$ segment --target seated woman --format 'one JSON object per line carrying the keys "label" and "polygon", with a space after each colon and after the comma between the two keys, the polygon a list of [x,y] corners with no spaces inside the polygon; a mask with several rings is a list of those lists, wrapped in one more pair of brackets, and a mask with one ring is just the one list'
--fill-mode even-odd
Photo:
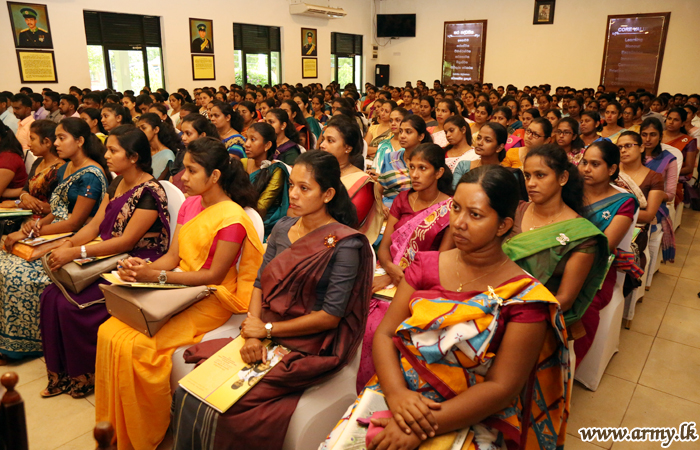
{"label": "seated woman", "polygon": [[[403,278],[405,269],[409,267],[418,251],[439,250],[444,251],[454,246],[448,228],[452,192],[452,172],[446,167],[443,149],[435,144],[420,144],[412,152],[407,160],[411,184],[411,189],[400,192],[393,202],[383,236],[377,253],[379,262],[386,274],[374,277],[372,289],[374,293],[391,285],[398,286]],[[373,297],[370,309],[370,316],[365,333],[360,370],[358,374],[358,386],[361,387],[374,373],[371,352],[372,339],[377,326],[387,310],[388,302]]]}
{"label": "seated woman", "polygon": [[[3,123],[0,123],[0,198],[17,198],[28,178],[24,161],[25,154],[21,144],[17,139],[13,131]],[[30,127],[30,150],[32,140]]]}
{"label": "seated woman", "polygon": [[584,110],[584,106],[583,99],[578,96],[574,96],[574,98],[570,99],[567,106],[567,110],[569,115],[568,117],[580,123],[581,118],[581,114]]}
{"label": "seated woman", "polygon": [[[219,139],[218,132],[215,127],[210,121],[199,114],[188,114],[181,119],[180,124],[182,132],[182,143],[185,148],[193,141],[201,137],[212,137]],[[186,192],[182,180],[182,176],[184,175],[185,169],[183,162],[186,150],[180,148],[170,169],[170,181],[183,192]]]}
{"label": "seated woman", "polygon": [[98,333],[96,370],[96,421],[110,421],[114,426],[120,447],[141,449],[156,448],[165,435],[170,419],[171,394],[169,381],[173,352],[179,347],[198,343],[204,334],[224,324],[234,312],[238,314],[247,312],[256,272],[262,261],[262,245],[252,222],[243,208],[256,206],[255,193],[239,161],[232,160],[222,142],[212,137],[202,137],[189,144],[184,160],[186,169],[182,179],[190,196],[182,205],[177,220],[177,226],[168,253],[150,265],[140,258],[130,258],[122,262],[119,276],[128,281],[158,282],[160,277],[170,283],[192,286],[211,285],[217,287],[213,293],[170,319],[154,337],[150,338],[113,317],[101,325]]}
{"label": "seated woman", "polygon": [[432,139],[427,131],[425,121],[417,115],[408,115],[402,121],[399,128],[399,141],[403,148],[398,151],[385,153],[383,159],[377,162],[377,181],[379,182],[378,191],[382,196],[386,216],[388,216],[388,211],[397,195],[401,192],[411,188],[411,180],[409,176],[407,162],[411,157],[413,150],[422,143],[432,143]]}
{"label": "seated woman", "polygon": [[428,129],[431,134],[434,143],[444,148],[450,144],[446,138],[445,123],[448,118],[459,115],[455,102],[450,98],[446,98],[439,101],[436,106],[435,111],[437,125]]}
{"label": "seated woman", "polygon": [[457,115],[453,115],[445,120],[444,125],[445,134],[448,144],[445,148],[445,162],[450,171],[454,173],[457,167],[466,165],[467,167],[473,161],[479,158],[473,147],[472,134],[469,126],[464,117]]}
{"label": "seated woman", "polygon": [[[511,123],[513,113],[511,109],[502,105],[501,107],[497,107],[492,115],[491,121],[498,123],[505,127],[509,134],[505,147],[506,153],[511,148],[523,146],[523,139],[520,137],[511,133],[509,123]],[[518,122],[522,127],[522,122]]]}
{"label": "seated woman", "polygon": [[456,189],[457,185],[464,174],[478,167],[485,165],[500,165],[506,154],[505,147],[507,140],[507,128],[499,123],[493,122],[489,122],[483,126],[477,135],[474,150],[479,159],[462,161],[457,165],[453,171],[453,188]]}
{"label": "seated woman", "polygon": [[154,177],[158,180],[166,180],[170,175],[170,169],[175,158],[175,154],[183,144],[171,126],[164,122],[154,113],[146,113],[141,116],[137,125],[139,129],[145,133],[150,142],[152,157],[152,172]]}
{"label": "seated woman", "polygon": [[[505,159],[501,162],[501,166],[513,168],[522,168],[525,159],[529,151],[534,148],[550,143],[553,129],[550,121],[545,118],[539,117],[534,119],[528,124],[524,134],[525,136],[522,147],[515,147],[507,151]],[[524,115],[530,114],[527,111]]]}
{"label": "seated woman", "polygon": [[351,162],[352,158],[361,155],[363,145],[360,131],[353,119],[342,115],[331,118],[324,131],[320,149],[334,155],[340,164],[341,172],[341,181],[345,187],[352,202],[355,206],[357,214],[357,229],[367,237],[370,243],[374,243],[379,236],[384,219],[381,200],[379,196],[375,196],[375,183],[371,176],[354,166]]}
{"label": "seated woman", "polygon": [[378,98],[374,103],[375,107],[374,113],[375,123],[370,126],[364,139],[368,145],[367,156],[368,158],[373,159],[377,152],[379,145],[383,142],[392,139],[393,136],[391,128],[390,119],[393,108],[391,103]]}
{"label": "seated woman", "polygon": [[[514,130],[512,135],[514,145],[517,141],[518,138],[524,143],[520,145],[522,146],[524,145],[525,136],[525,132],[533,120],[541,117],[538,108],[531,108],[521,111],[521,118],[522,128]],[[515,145],[512,146],[515,147]]]}
{"label": "seated woman", "polygon": [[302,147],[308,150],[313,150],[310,147],[312,143],[310,130],[308,124],[304,118],[302,113],[297,103],[290,99],[282,102],[280,108],[286,112],[294,126],[299,136],[299,140],[298,144]]}
{"label": "seated woman", "polygon": [[[580,137],[584,145],[583,150],[578,156],[578,162],[579,162],[588,146],[597,141],[605,139],[610,140],[601,136],[602,128],[600,114],[596,111],[588,110],[581,113],[580,130]],[[577,165],[577,162],[573,163]]]}
{"label": "seated woman", "polygon": [[[150,146],[144,133],[132,125],[122,125],[112,130],[107,140],[105,159],[110,170],[120,174],[110,185],[93,220],[51,253],[48,259],[50,270],[55,271],[75,259],[99,256],[106,256],[128,252],[132,256],[155,261],[168,250],[170,232],[166,193],[150,173]],[[98,286],[106,281],[100,280],[87,287],[78,294],[73,294],[52,283],[41,293],[40,318],[42,341],[49,381],[41,396],[48,397],[68,393],[74,398],[83,398],[94,391],[95,361],[98,327],[111,316],[103,303],[104,295]],[[101,238],[102,242],[85,245],[97,238]]]}
{"label": "seated woman", "polygon": [[661,246],[663,261],[673,262],[675,258],[675,236],[671,217],[666,203],[674,200],[676,194],[678,179],[678,162],[676,157],[668,150],[663,147],[667,145],[662,143],[663,127],[660,121],[653,117],[649,117],[642,122],[640,128],[644,151],[644,166],[662,175],[664,179],[666,197],[662,203],[657,214],[657,226],[652,228],[652,233],[660,227],[663,232],[663,237],[661,241]]}
{"label": "seated woman", "polygon": [[309,97],[303,92],[297,92],[293,97],[293,101],[298,105],[303,117],[307,124],[309,130],[315,137],[317,141],[322,133],[322,127],[319,121],[309,111]]}
{"label": "seated woman", "polygon": [[616,144],[621,132],[626,131],[624,127],[624,121],[622,115],[622,106],[616,102],[611,102],[606,106],[604,114],[604,120],[605,124],[601,132],[601,136],[608,139],[614,144]]}
{"label": "seated woman", "polygon": [[[354,208],[340,180],[340,170],[337,160],[326,152],[310,151],[299,157],[290,177],[290,198],[297,217],[285,217],[278,222],[270,238],[250,301],[250,312],[240,328],[246,343],[241,350],[242,360],[248,364],[267,360],[267,351],[260,342],[267,338],[293,349],[242,398],[223,414],[219,414],[179,387],[175,394],[173,419],[176,450],[205,449],[204,442],[211,442],[213,448],[234,448],[239,449],[282,448],[288,424],[305,389],[315,385],[350,361],[358,348],[367,314],[371,280],[372,254],[367,238],[354,229],[356,218]],[[213,348],[224,346],[226,339],[203,344],[190,350],[193,361],[209,355]]]}
{"label": "seated woman", "polygon": [[324,96],[321,94],[314,94],[311,101],[311,106],[313,110],[313,116],[320,124],[324,125],[329,120],[329,116],[325,112],[325,107]]}
{"label": "seated woman", "polygon": [[697,140],[688,135],[683,123],[687,122],[687,112],[684,108],[677,107],[669,110],[666,116],[665,127],[663,134],[662,143],[676,148],[683,154],[683,164],[680,171],[677,193],[676,204],[684,201],[688,204],[694,191],[689,182],[693,177],[693,173],[696,167],[697,145]]}
{"label": "seated woman", "polygon": [[[407,270],[388,311],[375,336],[373,350],[378,374],[367,385],[362,395],[371,390],[384,393],[388,411],[378,413],[372,421],[375,435],[368,448],[416,449],[427,438],[466,428],[474,432],[474,443],[468,448],[493,449],[518,448],[523,441],[522,429],[527,429],[527,448],[533,448],[545,440],[551,448],[565,445],[565,429],[571,395],[566,332],[558,300],[539,282],[512,262],[501,248],[512,227],[519,198],[517,181],[507,169],[494,165],[479,168],[466,174],[458,186],[451,209],[450,225],[457,249],[441,252],[420,252]],[[331,449],[348,422],[350,410],[322,446],[322,450]],[[537,392],[537,400],[522,404],[520,395],[526,385]],[[531,427],[521,421],[522,416],[535,418]],[[538,434],[546,428],[546,436]]]}
{"label": "seated woman", "polygon": [[265,232],[263,242],[266,242],[276,223],[283,217],[287,215],[289,204],[289,169],[287,165],[279,161],[270,160],[276,149],[276,133],[272,126],[262,121],[251,126],[248,131],[248,139],[245,144],[246,158],[240,160],[248,174],[257,195],[257,211],[263,219]]}
{"label": "seated woman", "polygon": [[270,160],[277,160],[289,165],[293,165],[298,157],[301,153],[299,146],[299,134],[294,124],[285,110],[276,108],[269,111],[265,117],[265,122],[271,125],[275,130],[277,138],[276,141],[276,148]]}
{"label": "seated woman", "polygon": [[80,118],[86,122],[90,126],[91,132],[97,136],[102,142],[104,145],[107,135],[102,132],[101,121],[101,111],[96,108],[84,108],[80,114]]}
{"label": "seated woman", "polygon": [[543,117],[547,118],[547,120],[549,120],[552,125],[553,129],[556,129],[557,126],[562,117],[561,111],[559,109],[553,108],[548,110],[547,110]]}
{"label": "seated woman", "polygon": [[[391,132],[391,139],[386,139],[381,142],[373,159],[373,169],[376,170],[379,161],[383,160],[385,154],[400,150],[402,146],[399,141],[399,135],[400,125],[404,118],[410,114],[404,107],[397,107],[390,112],[389,121]],[[376,173],[372,176],[376,177]]]}
{"label": "seated woman", "polygon": [[247,138],[247,131],[250,126],[258,121],[258,117],[254,103],[247,101],[240,101],[237,105],[236,111],[240,114],[243,120],[243,126],[241,131],[241,135]]}
{"label": "seated woman", "polygon": [[575,341],[576,365],[580,364],[593,343],[600,319],[600,312],[611,301],[617,278],[618,270],[630,273],[633,277],[639,278],[644,271],[634,264],[634,255],[628,251],[622,250],[618,246],[633,224],[634,216],[638,208],[637,198],[628,193],[623,193],[611,186],[620,173],[620,149],[611,142],[602,140],[590,145],[577,169],[584,180],[584,196],[587,209],[586,217],[604,233],[607,238],[609,251],[615,255],[615,260],[608,272],[601,288],[595,295],[591,304],[582,317],[581,321],[586,335]]}
{"label": "seated woman", "polygon": [[130,111],[121,105],[112,103],[106,103],[101,110],[101,119],[102,127],[107,135],[112,129],[113,129],[120,125],[131,124],[138,123],[133,120]]}
{"label": "seated woman", "polygon": [[29,150],[37,158],[31,168],[26,184],[18,195],[18,200],[7,200],[0,203],[0,207],[7,208],[19,208],[32,210],[36,216],[44,216],[50,213],[51,209],[49,202],[51,195],[57,184],[57,177],[58,169],[65,164],[64,160],[58,157],[54,143],[56,139],[55,131],[58,125],[51,120],[44,119],[32,122],[30,129],[30,137]]}
{"label": "seated woman", "polygon": [[214,102],[211,110],[209,119],[216,128],[220,138],[231,156],[234,156],[240,159],[245,157],[244,145],[246,140],[238,131],[243,125],[243,121],[240,115],[228,103],[218,102]]}
{"label": "seated woman", "polygon": [[[40,259],[31,262],[9,253],[16,242],[31,235],[38,236],[78,231],[96,214],[111,177],[103,156],[104,148],[98,138],[93,135],[85,121],[73,117],[63,119],[56,128],[56,150],[59,158],[69,160],[68,164],[61,166],[57,173],[58,184],[50,196],[50,213],[39,221],[26,221],[21,230],[8,235],[4,244],[6,252],[0,252],[0,304],[3,308],[0,317],[0,359],[40,356],[42,352],[39,325],[39,295],[51,281],[45,273]],[[22,284],[23,290],[15,289]]]}
{"label": "seated woman", "polygon": [[474,117],[474,122],[470,123],[470,127],[472,134],[472,140],[474,140],[479,130],[482,126],[490,121],[493,112],[493,108],[490,103],[486,102],[482,102],[477,105]]}
{"label": "seated woman", "polygon": [[569,162],[564,151],[554,144],[534,148],[527,154],[523,170],[530,202],[522,202],[516,212],[512,236],[503,246],[506,254],[521,267],[544,284],[551,293],[555,295],[561,306],[567,327],[571,327],[569,334],[573,339],[582,338],[584,331],[579,321],[591,303],[595,294],[600,288],[608,271],[608,245],[606,236],[581,215],[583,211],[583,182],[577,168]]}
{"label": "seated woman", "polygon": [[523,128],[523,123],[519,120],[520,114],[520,107],[518,102],[515,97],[510,96],[506,96],[503,100],[506,107],[508,107],[511,111],[511,117],[508,121],[507,129],[510,136],[517,130]]}
{"label": "seated woman", "polygon": [[569,117],[565,117],[560,120],[554,132],[557,145],[565,151],[570,162],[575,165],[579,164],[582,158],[585,145],[580,137],[579,130],[579,122]]}

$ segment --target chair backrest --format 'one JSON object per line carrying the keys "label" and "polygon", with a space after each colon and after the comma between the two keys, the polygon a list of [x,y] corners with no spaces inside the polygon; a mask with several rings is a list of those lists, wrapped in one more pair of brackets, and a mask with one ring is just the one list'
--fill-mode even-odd
{"label": "chair backrest", "polygon": [[316,149],[317,149],[318,138],[316,136],[313,132],[310,132],[310,140],[309,149],[313,150]]}
{"label": "chair backrest", "polygon": [[683,165],[684,158],[682,152],[676,148],[670,145],[661,143],[663,144],[661,144],[663,150],[667,150],[671,153],[677,158],[677,162],[678,176],[680,175],[680,172]]}
{"label": "chair backrest", "polygon": [[21,397],[15,388],[18,382],[18,375],[12,371],[4,374],[0,380],[5,390],[0,401],[0,449],[7,450],[28,450],[28,441],[24,403]]}
{"label": "chair backrest", "polygon": [[32,166],[36,160],[37,159],[36,157],[31,151],[27,150],[26,152],[25,150],[25,159],[24,157],[25,163],[25,167],[28,175],[30,171]]}
{"label": "chair backrest", "polygon": [[[249,207],[247,207],[244,209],[246,213],[250,218],[257,232],[260,241],[262,244],[264,237],[264,224],[263,220],[257,211]],[[236,269],[239,269],[240,260],[241,256],[240,255],[236,263]]]}
{"label": "chair backrest", "polygon": [[[631,224],[627,232],[623,238],[618,245],[618,249],[619,248],[626,251],[630,251],[632,239],[636,224],[639,213],[639,208],[635,213]],[[619,191],[623,193],[628,193],[627,191],[613,184],[612,187]]]}
{"label": "chair backrest", "polygon": [[167,181],[159,181],[159,182],[165,191],[168,203],[168,210],[170,217],[170,241],[172,241],[177,223],[178,214],[181,207],[185,200],[185,197],[181,190],[171,183]]}

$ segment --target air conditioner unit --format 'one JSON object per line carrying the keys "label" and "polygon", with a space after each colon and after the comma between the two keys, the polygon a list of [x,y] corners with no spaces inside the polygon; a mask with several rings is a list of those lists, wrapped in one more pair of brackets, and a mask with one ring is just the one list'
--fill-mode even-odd
{"label": "air conditioner unit", "polygon": [[302,15],[316,17],[321,17],[329,19],[341,18],[346,16],[348,14],[341,8],[335,8],[316,5],[305,3],[297,3],[295,4],[290,4],[290,14],[295,15]]}

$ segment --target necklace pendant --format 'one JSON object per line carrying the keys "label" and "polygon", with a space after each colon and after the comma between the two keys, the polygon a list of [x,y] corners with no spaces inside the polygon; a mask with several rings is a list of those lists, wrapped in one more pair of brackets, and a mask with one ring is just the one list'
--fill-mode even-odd
{"label": "necklace pendant", "polygon": [[456,291],[456,292],[460,292],[461,294],[463,286],[463,285],[464,284],[460,283],[459,287]]}

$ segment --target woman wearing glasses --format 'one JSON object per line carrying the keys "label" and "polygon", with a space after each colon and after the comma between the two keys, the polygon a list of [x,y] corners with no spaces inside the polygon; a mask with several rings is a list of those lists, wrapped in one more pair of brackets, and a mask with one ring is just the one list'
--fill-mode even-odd
{"label": "woman wearing glasses", "polygon": [[551,142],[552,130],[551,122],[545,118],[538,117],[529,124],[525,131],[524,146],[522,147],[511,148],[507,153],[505,158],[500,165],[505,167],[518,168],[522,168],[523,162],[528,154],[529,150]]}
{"label": "woman wearing glasses", "polygon": [[579,126],[579,122],[569,117],[565,117],[559,122],[555,131],[554,130],[556,143],[563,149],[564,149],[570,162],[575,165],[578,165],[582,158],[585,145],[580,137]]}

